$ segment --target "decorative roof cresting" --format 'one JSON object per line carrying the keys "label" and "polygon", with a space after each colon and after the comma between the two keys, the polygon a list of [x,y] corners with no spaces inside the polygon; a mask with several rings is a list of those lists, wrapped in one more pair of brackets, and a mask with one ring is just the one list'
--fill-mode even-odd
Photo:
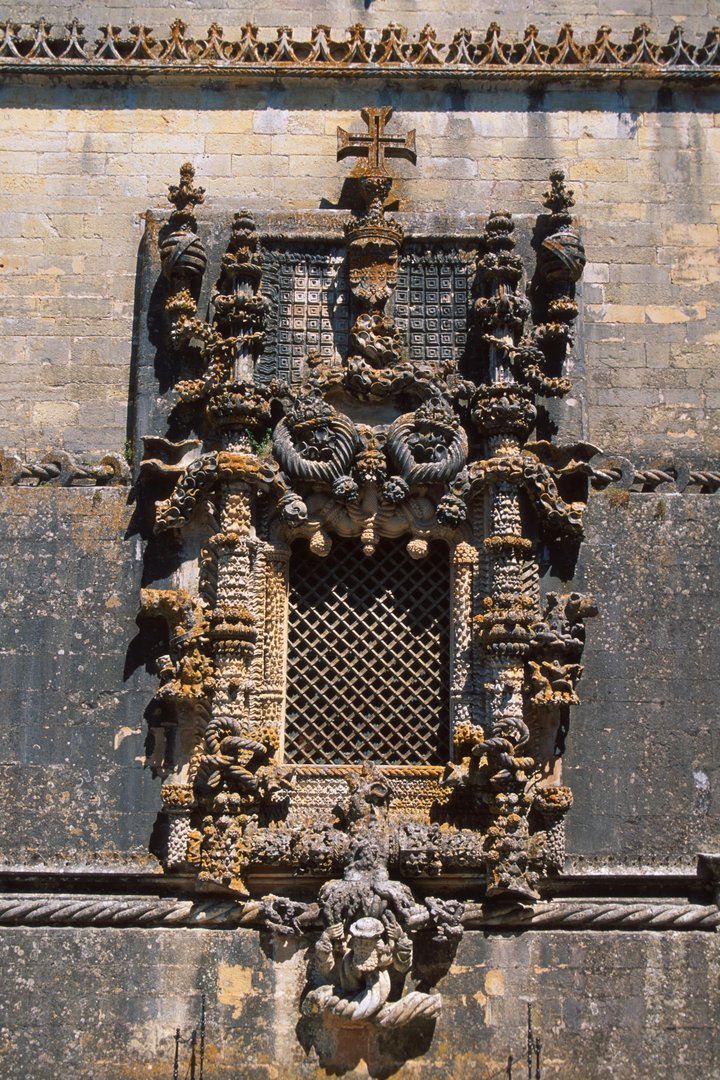
{"label": "decorative roof cresting", "polygon": [[459,28],[446,43],[438,40],[436,31],[428,25],[414,34],[394,22],[381,30],[370,30],[358,23],[348,28],[344,37],[335,40],[328,25],[316,25],[309,36],[296,39],[290,26],[277,27],[275,41],[266,41],[253,22],[246,23],[237,39],[225,39],[223,28],[214,22],[202,38],[188,36],[188,25],[178,18],[161,37],[139,22],[124,29],[109,22],[94,36],[76,19],[62,26],[44,19],[26,25],[11,19],[0,25],[0,68],[37,71],[57,68],[91,72],[121,70],[163,73],[178,69],[217,74],[241,69],[251,75],[355,74],[380,75],[388,69],[409,76],[497,78],[501,77],[572,78],[613,74],[632,78],[657,77],[717,76],[720,71],[720,25],[709,28],[703,41],[686,40],[682,26],[674,26],[665,42],[655,39],[648,25],[641,23],[625,41],[614,40],[610,26],[601,25],[593,41],[577,41],[569,22],[562,25],[555,41],[542,41],[536,26],[530,24],[521,34],[504,37],[498,23],[492,22],[486,30]]}

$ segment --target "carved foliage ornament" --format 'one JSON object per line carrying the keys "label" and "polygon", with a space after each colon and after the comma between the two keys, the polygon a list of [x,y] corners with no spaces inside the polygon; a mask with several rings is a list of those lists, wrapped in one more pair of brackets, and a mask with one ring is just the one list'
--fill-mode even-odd
{"label": "carved foliage ornament", "polygon": [[[573,797],[562,781],[559,755],[582,669],[585,618],[594,613],[593,601],[576,593],[540,596],[538,544],[575,545],[581,539],[583,503],[565,497],[566,483],[588,475],[593,446],[566,448],[528,441],[536,418],[535,394],[562,395],[570,389],[561,372],[577,312],[573,291],[586,259],[570,213],[573,199],[560,171],[552,173],[534,275],[534,326],[521,285],[527,269],[516,252],[513,219],[505,212],[491,213],[477,245],[467,351],[455,361],[410,360],[392,314],[404,231],[383,209],[392,184],[387,157],[415,159],[414,135],[388,136],[391,108],[363,110],[367,134],[339,133],[339,157],[355,155],[366,209],[345,226],[353,324],[348,353],[337,363],[310,361],[299,385],[260,375],[269,303],[263,292],[263,250],[252,215],[236,213],[206,320],[196,310],[207,259],[194,214],[204,197],[188,164],[169,196],[174,208],[159,240],[170,348],[179,368],[196,374],[177,383],[178,410],[192,415],[198,437],[174,442],[148,436],[143,473],[147,483],[173,485],[155,504],[157,537],[190,527],[200,546],[196,591],[144,589],[142,610],[168,626],[152,723],[164,736],[162,801],[167,829],[164,860],[168,872],[194,875],[202,886],[247,899],[260,873],[291,894],[296,876],[305,876],[315,901],[273,894],[262,901],[266,925],[278,933],[298,933],[322,921],[304,1015],[388,1027],[438,1016],[439,994],[402,990],[418,931],[430,931],[436,948],[452,948],[462,932],[464,899],[530,905],[563,861],[563,819]],[[292,764],[284,762],[287,655],[288,560],[294,543],[307,541],[313,558],[328,557],[338,536],[357,545],[372,560],[381,541],[405,545],[421,579],[432,541],[444,543],[451,565],[452,655],[448,679],[452,738],[445,766],[373,758],[372,727],[394,722],[373,692],[368,668],[366,732],[358,731],[358,760],[341,765],[317,764],[294,746]],[[379,581],[372,604],[385,604],[392,623],[392,577]],[[326,648],[337,622],[320,628],[304,661]],[[430,882],[441,877],[459,899],[436,899]],[[350,603],[336,592],[332,604]]]}

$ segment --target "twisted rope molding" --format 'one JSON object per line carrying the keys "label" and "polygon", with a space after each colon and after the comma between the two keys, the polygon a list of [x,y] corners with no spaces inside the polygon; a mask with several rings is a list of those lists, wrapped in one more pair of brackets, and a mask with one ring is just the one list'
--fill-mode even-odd
{"label": "twisted rope molding", "polygon": [[[273,930],[273,923],[267,921],[264,902],[253,900],[242,903],[221,899],[203,898],[195,900],[84,896],[42,896],[22,894],[0,894],[0,926],[22,927],[53,926],[60,927],[187,928],[227,929],[246,927]],[[510,928],[541,930],[676,930],[715,931],[720,925],[720,909],[715,905],[637,901],[613,901],[589,899],[576,901],[561,900],[538,903],[532,907],[491,910],[479,904],[466,904],[462,922],[467,929]]]}
{"label": "twisted rope molding", "polygon": [[578,901],[552,901],[535,905],[532,909],[513,909],[503,912],[492,913],[482,909],[475,915],[475,905],[466,906],[463,922],[466,927],[508,927],[533,929],[652,930],[698,930],[715,931],[720,924],[720,910],[716,905],[674,904],[663,902],[617,902],[590,899]]}
{"label": "twisted rope molding", "polygon": [[665,464],[661,467],[639,468],[625,457],[608,457],[590,465],[586,471],[592,485],[595,489],[602,490],[611,485],[618,486],[627,490],[642,493],[652,492],[665,485],[671,485],[675,491],[702,494],[712,494],[720,490],[720,470],[708,469],[696,469],[679,460]]}
{"label": "twisted rope molding", "polygon": [[[18,456],[0,450],[0,486],[33,486],[51,484],[56,486],[117,485],[128,485],[131,480],[130,470],[124,456],[116,453],[107,454],[97,463],[81,463],[65,452],[52,452],[39,461],[23,462]],[[692,468],[680,459],[661,468],[639,468],[624,457],[612,456],[596,464],[583,466],[583,472],[597,491],[614,485],[636,493],[651,493],[666,484],[676,491],[698,494],[712,494],[720,490],[720,470]]]}
{"label": "twisted rope molding", "polygon": [[59,486],[84,486],[129,485],[131,478],[128,463],[122,455],[117,453],[106,454],[98,463],[82,463],[75,460],[69,453],[54,450],[39,461],[24,462],[19,456],[0,450],[0,486],[34,486],[44,484],[53,484]]}
{"label": "twisted rope molding", "polygon": [[610,27],[602,25],[591,43],[576,42],[570,24],[563,25],[555,43],[541,42],[534,24],[527,27],[520,41],[503,40],[498,23],[491,23],[486,31],[459,29],[448,44],[438,41],[436,31],[428,25],[409,39],[407,29],[394,23],[375,33],[358,24],[348,28],[346,40],[333,40],[329,25],[315,25],[308,40],[295,40],[291,27],[279,26],[275,42],[260,41],[257,26],[248,21],[237,40],[225,40],[223,28],[214,22],[202,38],[187,37],[187,24],[179,19],[172,24],[168,36],[156,39],[151,28],[136,22],[126,32],[110,23],[100,29],[100,37],[89,41],[77,19],[59,28],[42,18],[37,23],[23,24],[11,20],[0,25],[0,68],[27,71],[76,70],[80,72],[139,71],[161,73],[179,69],[214,75],[241,70],[250,75],[382,75],[387,72],[445,77],[579,77],[617,75],[635,77],[717,77],[720,72],[720,27],[712,26],[701,45],[686,41],[682,27],[674,26],[666,43],[653,41],[648,25],[640,24],[625,43],[613,41]]}

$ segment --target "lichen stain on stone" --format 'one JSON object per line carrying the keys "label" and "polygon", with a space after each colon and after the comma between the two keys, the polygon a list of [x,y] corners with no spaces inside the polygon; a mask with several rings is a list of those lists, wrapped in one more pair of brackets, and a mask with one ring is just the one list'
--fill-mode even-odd
{"label": "lichen stain on stone", "polygon": [[[127,726],[123,726],[115,734],[113,742],[113,748],[116,752],[127,737],[141,734],[141,729],[137,728],[132,728]],[[144,757],[142,760],[144,763]]]}
{"label": "lichen stain on stone", "polygon": [[612,488],[607,491],[606,497],[609,504],[614,507],[627,506],[630,498],[630,493],[628,490],[620,488]]}
{"label": "lichen stain on stone", "polygon": [[105,606],[107,610],[111,610],[116,609],[121,606],[121,601],[119,597],[115,594],[111,594],[105,601]]}
{"label": "lichen stain on stone", "polygon": [[505,990],[505,981],[504,972],[500,969],[491,969],[486,973],[485,980],[485,988],[486,994],[490,997],[500,997],[504,996]]}
{"label": "lichen stain on stone", "polygon": [[218,968],[218,1003],[233,1007],[233,1019],[240,1019],[245,998],[252,993],[252,982],[253,968],[239,965],[220,964]]}
{"label": "lichen stain on stone", "polygon": [[452,964],[449,969],[449,973],[454,975],[461,974],[465,974],[470,973],[476,970],[474,966],[463,965],[459,964]]}
{"label": "lichen stain on stone", "polygon": [[668,508],[666,500],[662,498],[658,500],[654,513],[654,517],[656,521],[663,521],[667,519],[668,515]]}

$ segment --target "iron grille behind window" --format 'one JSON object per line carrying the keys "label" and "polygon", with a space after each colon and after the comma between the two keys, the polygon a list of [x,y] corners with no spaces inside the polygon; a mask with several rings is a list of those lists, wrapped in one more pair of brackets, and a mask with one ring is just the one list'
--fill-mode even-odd
{"label": "iron grille behind window", "polygon": [[440,542],[433,543],[427,558],[417,563],[406,553],[404,541],[382,540],[373,557],[364,556],[359,539],[335,539],[328,558],[313,556],[304,540],[294,545],[290,563],[290,579],[285,759],[292,762],[323,764],[359,763],[365,760],[388,764],[442,764],[448,757],[449,608],[450,596],[448,549]]}

